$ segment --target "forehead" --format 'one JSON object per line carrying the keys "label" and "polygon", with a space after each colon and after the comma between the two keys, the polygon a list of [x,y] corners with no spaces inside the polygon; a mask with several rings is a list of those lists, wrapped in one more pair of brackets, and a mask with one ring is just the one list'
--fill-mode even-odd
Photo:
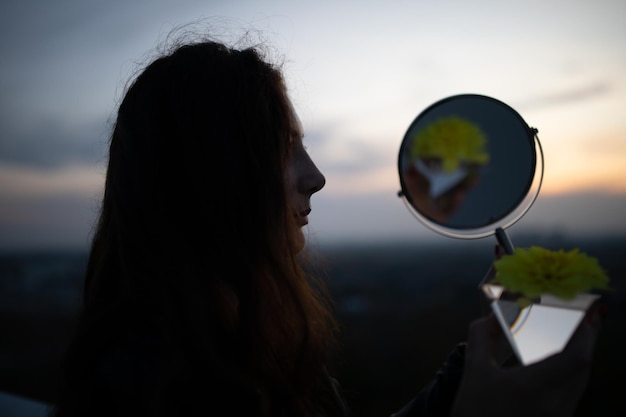
{"label": "forehead", "polygon": [[292,139],[303,139],[304,133],[301,121],[296,112],[290,100],[289,103],[289,108],[290,130],[290,135]]}

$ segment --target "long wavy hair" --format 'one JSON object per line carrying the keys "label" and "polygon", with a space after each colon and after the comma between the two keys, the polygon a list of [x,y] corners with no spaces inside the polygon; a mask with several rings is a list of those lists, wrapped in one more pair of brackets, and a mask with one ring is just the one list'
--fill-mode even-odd
{"label": "long wavy hair", "polygon": [[204,41],[183,45],[151,62],[132,83],[120,104],[111,138],[103,201],[90,252],[84,290],[84,305],[76,334],[67,356],[64,377],[56,412],[59,417],[81,415],[200,415],[227,411],[230,415],[331,415],[338,412],[327,397],[325,367],[333,350],[336,327],[323,285],[304,272],[299,253],[298,233],[285,192],[283,176],[294,128],[289,101],[280,68],[265,61],[257,48],[234,49],[217,42]]}

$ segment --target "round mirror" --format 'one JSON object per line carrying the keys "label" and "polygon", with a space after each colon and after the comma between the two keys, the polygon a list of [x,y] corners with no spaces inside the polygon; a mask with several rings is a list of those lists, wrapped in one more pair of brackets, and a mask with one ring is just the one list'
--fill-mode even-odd
{"label": "round mirror", "polygon": [[409,127],[404,137],[399,151],[398,166],[401,188],[399,193],[415,216],[427,226],[437,232],[448,236],[464,238],[477,238],[494,234],[497,229],[505,229],[520,219],[533,203],[539,191],[543,174],[543,157],[536,129],[530,127],[514,109],[502,102],[487,96],[472,94],[464,94],[445,98],[433,104],[419,114]]}

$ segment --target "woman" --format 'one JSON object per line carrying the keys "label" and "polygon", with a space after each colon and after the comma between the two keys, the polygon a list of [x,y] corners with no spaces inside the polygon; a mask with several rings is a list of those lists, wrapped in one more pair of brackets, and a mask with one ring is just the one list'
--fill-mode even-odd
{"label": "woman", "polygon": [[[337,328],[322,285],[304,272],[300,257],[305,242],[301,227],[307,223],[311,196],[322,188],[325,180],[302,146],[302,130],[289,100],[279,68],[266,63],[255,49],[237,50],[209,41],[183,45],[155,60],[133,82],[120,105],[112,136],[103,202],[89,258],[81,320],[66,362],[64,380],[56,412],[56,416],[179,415],[314,416],[339,416],[347,413],[335,384],[325,370],[331,362]],[[474,360],[460,382],[464,353],[458,349],[432,384],[402,412],[409,415],[449,413],[459,384],[463,387],[455,410],[471,413],[477,378],[489,377],[484,390],[500,388],[497,378],[481,368],[483,362]],[[475,324],[476,334],[494,323],[484,321]],[[478,347],[492,339],[480,336],[471,344]]]}

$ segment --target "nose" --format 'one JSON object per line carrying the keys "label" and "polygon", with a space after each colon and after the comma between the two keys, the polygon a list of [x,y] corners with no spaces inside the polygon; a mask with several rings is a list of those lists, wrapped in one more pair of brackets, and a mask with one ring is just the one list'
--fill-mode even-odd
{"label": "nose", "polygon": [[299,184],[299,188],[302,193],[306,194],[311,195],[319,191],[324,187],[326,180],[324,176],[315,164],[307,153],[305,160],[305,167],[300,178]]}

